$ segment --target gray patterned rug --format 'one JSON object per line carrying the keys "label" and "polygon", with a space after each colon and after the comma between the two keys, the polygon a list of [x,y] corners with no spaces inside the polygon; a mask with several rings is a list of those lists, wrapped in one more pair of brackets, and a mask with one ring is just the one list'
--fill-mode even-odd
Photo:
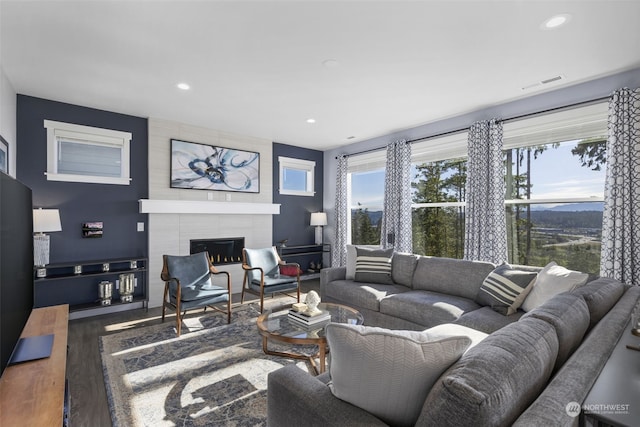
{"label": "gray patterned rug", "polygon": [[137,426],[266,426],[267,373],[294,362],[302,369],[309,370],[303,361],[265,355],[262,350],[262,342],[255,323],[259,313],[253,303],[234,311],[231,324],[227,326],[224,316],[207,312],[198,317],[186,319],[182,337],[176,337],[174,322],[168,321],[164,324],[129,330],[99,338],[105,381],[113,425],[122,427]]}

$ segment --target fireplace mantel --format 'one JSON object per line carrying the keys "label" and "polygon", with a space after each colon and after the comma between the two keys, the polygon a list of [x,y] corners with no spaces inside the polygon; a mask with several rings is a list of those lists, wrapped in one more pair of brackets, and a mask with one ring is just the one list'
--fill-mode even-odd
{"label": "fireplace mantel", "polygon": [[280,204],[264,203],[235,202],[198,201],[188,200],[163,200],[139,199],[139,213],[176,214],[242,214],[257,215],[261,214],[272,215],[276,215],[280,213]]}

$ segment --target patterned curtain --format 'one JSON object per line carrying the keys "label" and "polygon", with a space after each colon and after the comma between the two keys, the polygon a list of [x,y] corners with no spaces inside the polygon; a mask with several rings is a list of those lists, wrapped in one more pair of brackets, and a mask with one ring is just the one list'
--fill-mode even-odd
{"label": "patterned curtain", "polygon": [[335,207],[335,235],[332,248],[332,267],[345,266],[346,264],[347,252],[346,247],[347,241],[348,225],[347,221],[348,215],[347,184],[347,178],[348,156],[342,155],[337,158],[336,194]]}
{"label": "patterned curtain", "polygon": [[387,144],[387,154],[385,176],[385,183],[384,202],[381,232],[381,247],[386,248],[393,248],[398,252],[412,252],[412,223],[411,200],[411,145],[404,140],[401,140]]}
{"label": "patterned curtain", "polygon": [[466,188],[465,239],[464,258],[468,260],[476,260],[492,262],[498,264],[508,260],[507,247],[506,219],[504,206],[505,184],[502,145],[503,134],[502,123],[493,118],[489,121],[476,122],[470,127],[468,139],[468,155]]}
{"label": "patterned curtain", "polygon": [[605,199],[603,218],[600,274],[633,285],[640,285],[640,192],[640,88],[633,90],[624,88],[614,92],[609,103],[609,131],[606,150],[607,154],[606,166]]}

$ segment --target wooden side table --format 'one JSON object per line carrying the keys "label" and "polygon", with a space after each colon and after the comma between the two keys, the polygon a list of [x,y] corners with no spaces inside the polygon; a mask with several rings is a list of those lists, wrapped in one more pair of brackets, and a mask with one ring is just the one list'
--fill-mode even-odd
{"label": "wooden side table", "polygon": [[[288,310],[273,313],[269,311],[262,314],[257,321],[257,326],[263,342],[263,350],[266,354],[297,359],[308,360],[315,371],[316,375],[326,371],[326,355],[329,351],[325,334],[325,324],[307,327],[288,319]],[[330,303],[320,303],[318,308],[331,314],[331,323],[362,324],[364,319],[360,312],[348,306]],[[268,346],[269,340],[292,345],[317,345],[319,349],[317,353],[311,356],[293,351],[282,351],[270,350]],[[319,368],[315,362],[316,356],[319,360]]]}

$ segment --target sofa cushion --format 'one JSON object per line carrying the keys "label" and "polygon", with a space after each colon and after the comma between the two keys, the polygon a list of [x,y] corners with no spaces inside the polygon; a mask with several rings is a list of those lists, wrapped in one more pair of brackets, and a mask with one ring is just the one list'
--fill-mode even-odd
{"label": "sofa cushion", "polygon": [[550,262],[539,272],[538,277],[531,290],[522,304],[523,311],[530,311],[541,305],[555,295],[564,292],[569,291],[585,284],[588,278],[588,274],[570,270],[558,265],[554,262]]}
{"label": "sofa cushion", "polygon": [[495,268],[494,264],[486,262],[461,260],[457,259],[421,256],[418,260],[413,279],[412,284],[413,289],[430,291],[463,297],[474,300],[485,277]]}
{"label": "sofa cushion", "polygon": [[323,290],[323,297],[335,301],[360,308],[376,311],[380,311],[380,300],[390,295],[411,291],[407,287],[400,285],[387,285],[372,283],[361,283],[348,280],[334,280],[324,285]]}
{"label": "sofa cushion", "polygon": [[551,324],[555,328],[558,338],[559,344],[558,355],[555,365],[555,370],[559,369],[573,353],[581,343],[590,323],[590,318],[588,306],[581,296],[568,293],[564,293],[555,296],[536,309],[529,312],[521,318],[534,317],[543,320]]}
{"label": "sofa cushion", "polygon": [[491,307],[495,311],[504,315],[510,315],[516,312],[524,300],[536,280],[537,273],[520,270],[514,268],[507,264],[502,264],[496,268],[485,278],[475,299],[478,304]]}
{"label": "sofa cushion", "polygon": [[355,281],[360,282],[387,284],[393,284],[391,273],[393,250],[392,248],[384,250],[375,250],[356,247],[357,258],[356,256]]}
{"label": "sofa cushion", "polygon": [[403,285],[409,287],[411,287],[413,276],[417,264],[418,256],[419,255],[403,253],[394,253],[392,260],[392,279],[394,283]]}
{"label": "sofa cushion", "polygon": [[518,321],[523,316],[524,312],[520,310],[513,314],[506,316],[498,313],[489,307],[486,306],[466,313],[452,323],[472,328],[479,331],[489,334],[511,323]]}
{"label": "sofa cushion", "polygon": [[589,309],[590,319],[590,328],[597,324],[617,302],[623,294],[626,288],[624,284],[614,279],[601,277],[586,285],[573,290],[572,293],[583,297]]}
{"label": "sofa cushion", "polygon": [[558,340],[554,328],[547,322],[534,318],[528,318],[508,325],[490,335],[465,354],[435,382],[425,401],[417,425],[440,426],[460,426],[464,425],[495,426],[510,425],[536,398],[544,388],[551,374],[558,351]]}
{"label": "sofa cushion", "polygon": [[396,426],[413,426],[420,412],[425,399],[432,385],[444,371],[458,359],[472,342],[468,337],[438,337],[433,339],[428,332],[404,331],[396,331],[374,327],[330,323],[326,328],[327,339],[331,352],[330,374],[332,379],[330,386],[335,396],[367,411],[389,424]]}
{"label": "sofa cushion", "polygon": [[472,300],[456,296],[426,291],[408,291],[410,292],[397,293],[386,297],[381,300],[379,306],[379,310],[381,313],[400,318],[428,327],[434,326],[443,323],[451,323],[467,312],[480,308],[480,306]]}

